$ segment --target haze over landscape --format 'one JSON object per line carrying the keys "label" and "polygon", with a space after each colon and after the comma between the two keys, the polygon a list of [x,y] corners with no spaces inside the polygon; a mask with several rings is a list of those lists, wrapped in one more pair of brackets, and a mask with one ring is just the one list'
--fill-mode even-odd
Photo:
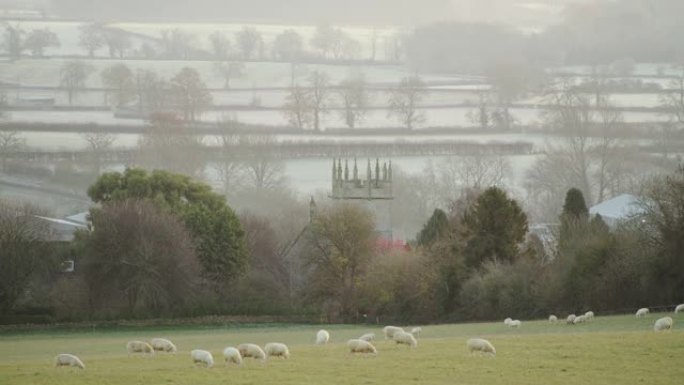
{"label": "haze over landscape", "polygon": [[[22,383],[35,366],[34,347],[19,334],[67,323],[76,329],[112,324],[145,339],[156,324],[180,339],[184,354],[157,363],[173,373],[168,382],[197,380],[183,365],[193,344],[215,349],[226,347],[212,333],[226,339],[247,338],[252,322],[268,330],[254,341],[261,344],[281,338],[305,358],[286,374],[287,362],[241,371],[239,383],[263,380],[270,375],[295,383],[358,383],[364,379],[340,374],[359,370],[352,361],[333,371],[335,351],[372,352],[363,343],[342,346],[335,332],[347,338],[384,325],[427,325],[416,354],[463,354],[465,337],[491,337],[499,350],[492,372],[466,359],[455,368],[446,355],[427,368],[427,355],[409,365],[425,383],[448,383],[453,371],[465,372],[464,383],[499,383],[504,375],[513,383],[562,383],[585,373],[599,373],[590,354],[610,353],[609,375],[588,383],[623,383],[636,378],[638,370],[655,374],[648,381],[666,384],[684,371],[663,364],[684,349],[676,315],[659,323],[633,314],[640,308],[669,313],[684,300],[684,86],[683,1],[675,0],[199,0],[0,0],[0,382]],[[98,358],[83,381],[98,381],[105,366],[125,368],[125,355],[101,335],[77,337],[103,343],[102,348],[80,348],[76,340],[55,340],[48,358],[66,349]],[[386,335],[389,341],[377,341],[378,360],[405,362],[402,344],[416,344]],[[328,354],[317,355],[310,324],[336,324]],[[560,357],[560,350],[543,351],[546,343],[576,351],[597,341],[606,349],[582,356]],[[390,364],[366,382],[394,384]],[[650,358],[631,362],[627,356],[647,345]],[[325,368],[319,377],[302,377],[313,362]],[[470,341],[467,348],[492,353],[484,343]],[[36,378],[49,383],[50,373],[42,367]],[[131,381],[128,373],[112,379],[115,384]],[[376,365],[363,360],[362,369],[370,373]],[[530,329],[499,320],[522,320]],[[646,337],[653,329],[674,331]],[[530,366],[542,354],[550,361]],[[529,354],[522,368],[516,355]],[[193,336],[193,327],[211,328]],[[81,366],[64,356],[64,365]]]}

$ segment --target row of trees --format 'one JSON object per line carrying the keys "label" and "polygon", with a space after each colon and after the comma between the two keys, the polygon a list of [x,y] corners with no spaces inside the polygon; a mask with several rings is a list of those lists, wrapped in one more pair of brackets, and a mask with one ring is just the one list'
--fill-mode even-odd
{"label": "row of trees", "polygon": [[3,46],[11,60],[16,60],[20,59],[24,52],[29,51],[33,57],[42,57],[46,49],[52,47],[56,48],[60,47],[60,41],[57,35],[47,28],[37,29],[33,29],[29,31],[22,29],[20,25],[14,25],[10,23],[5,23],[4,30],[4,39]]}

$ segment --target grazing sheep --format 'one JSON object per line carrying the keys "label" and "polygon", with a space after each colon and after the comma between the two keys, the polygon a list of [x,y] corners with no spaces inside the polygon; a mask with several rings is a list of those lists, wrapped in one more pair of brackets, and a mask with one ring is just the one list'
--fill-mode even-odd
{"label": "grazing sheep", "polygon": [[316,344],[325,344],[329,341],[330,337],[329,333],[325,330],[322,329],[317,332],[316,337]]}
{"label": "grazing sheep", "polygon": [[673,326],[673,319],[670,317],[664,317],[657,320],[654,325],[654,331],[671,330]]}
{"label": "grazing sheep", "polygon": [[635,314],[637,318],[641,318],[644,317],[650,313],[650,312],[648,308],[641,308],[637,310],[636,314]]}
{"label": "grazing sheep", "polygon": [[508,325],[509,327],[513,327],[518,328],[521,326],[521,321],[519,320],[512,320]]}
{"label": "grazing sheep", "polygon": [[573,321],[573,324],[577,324],[584,323],[586,319],[584,315],[580,315],[580,316],[575,317]]}
{"label": "grazing sheep", "polygon": [[386,326],[383,328],[383,332],[385,336],[385,339],[393,339],[394,334],[401,331],[401,332],[405,331],[402,328],[393,326]]}
{"label": "grazing sheep", "polygon": [[129,341],[126,346],[127,351],[129,356],[135,353],[148,353],[153,356],[155,352],[153,348],[149,343],[141,341]]}
{"label": "grazing sheep", "polygon": [[239,350],[234,347],[227,347],[223,350],[223,354],[224,358],[226,364],[227,363],[231,362],[241,366],[242,363],[242,357]]}
{"label": "grazing sheep", "polygon": [[574,324],[575,318],[576,320],[576,316],[575,314],[571,314],[567,316],[566,321],[567,324]]}
{"label": "grazing sheep", "polygon": [[512,320],[512,318],[508,317],[510,318],[507,318],[503,321],[506,326],[510,326],[509,325]]}
{"label": "grazing sheep", "polygon": [[589,322],[594,320],[594,312],[592,311],[587,311],[584,315],[584,317],[585,321]]}
{"label": "grazing sheep", "polygon": [[237,349],[238,349],[242,357],[245,358],[251,357],[255,359],[265,360],[266,356],[265,352],[256,344],[247,343],[238,345]]}
{"label": "grazing sheep", "polygon": [[417,341],[414,336],[410,333],[403,331],[398,331],[400,332],[396,332],[393,336],[393,340],[398,344],[405,344],[412,348],[418,347],[417,346]]}
{"label": "grazing sheep", "polygon": [[351,353],[369,353],[377,355],[377,350],[370,342],[358,339],[352,339],[347,342],[347,346],[349,347]]}
{"label": "grazing sheep", "polygon": [[556,316],[552,314],[551,316],[550,314],[548,321],[551,323],[556,323],[558,320],[557,316]]}
{"label": "grazing sheep", "polygon": [[209,368],[213,366],[214,362],[213,357],[211,353],[205,350],[196,349],[191,351],[191,357],[194,364],[199,363],[205,364],[206,367]]}
{"label": "grazing sheep", "polygon": [[155,338],[151,340],[150,344],[155,351],[162,351],[172,353],[178,352],[176,347],[170,340],[161,338]]}
{"label": "grazing sheep", "polygon": [[472,338],[467,341],[467,345],[468,349],[471,354],[476,351],[483,353],[488,353],[495,357],[496,351],[493,345],[488,341],[484,339],[478,338]]}
{"label": "grazing sheep", "polygon": [[680,312],[684,311],[684,304],[680,304],[675,307],[674,313],[676,314]]}
{"label": "grazing sheep", "polygon": [[360,340],[363,340],[369,342],[369,341],[373,341],[375,338],[375,333],[367,333],[359,337]]}
{"label": "grazing sheep", "polygon": [[71,354],[67,354],[63,353],[64,354],[58,354],[55,358],[55,367],[66,366],[77,367],[81,369],[85,369],[85,366],[81,360],[76,356]]}
{"label": "grazing sheep", "polygon": [[284,344],[280,343],[267,343],[264,347],[265,352],[268,357],[275,356],[279,357],[283,357],[284,359],[288,359],[290,355],[288,347]]}
{"label": "grazing sheep", "polygon": [[418,336],[422,331],[422,328],[420,327],[415,327],[413,328],[412,328],[410,333],[414,335],[414,336]]}

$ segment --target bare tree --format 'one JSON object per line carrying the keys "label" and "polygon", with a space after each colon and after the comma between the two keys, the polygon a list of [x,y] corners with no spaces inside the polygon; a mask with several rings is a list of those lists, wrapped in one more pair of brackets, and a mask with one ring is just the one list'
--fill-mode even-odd
{"label": "bare tree", "polygon": [[105,44],[107,45],[110,57],[114,58],[115,57],[124,58],[127,51],[131,49],[132,45],[132,42],[127,32],[119,28],[108,28],[103,30],[102,34]]}
{"label": "bare tree", "polygon": [[489,130],[492,126],[492,113],[490,105],[490,99],[488,91],[478,91],[478,103],[476,109],[472,110],[467,113],[467,119],[474,124],[484,131]]}
{"label": "bare tree", "polygon": [[261,35],[255,28],[251,27],[245,27],[236,34],[236,41],[242,53],[242,57],[247,60],[252,58],[254,54],[258,51],[263,42]]}
{"label": "bare tree", "polygon": [[245,67],[244,63],[240,62],[217,62],[214,64],[214,68],[217,73],[223,77],[224,81],[224,89],[230,89],[231,85],[231,80],[236,78],[240,78],[245,76]]}
{"label": "bare tree", "polygon": [[159,77],[155,72],[148,70],[138,69],[135,75],[135,91],[138,103],[139,111],[160,112],[164,110],[168,107],[170,98],[170,85],[164,79]]}
{"label": "bare tree", "polygon": [[174,29],[172,30],[164,30],[161,32],[162,38],[162,44],[164,53],[167,57],[179,59],[189,59],[194,49],[196,37],[193,35],[179,29]]}
{"label": "bare tree", "polygon": [[449,157],[442,160],[438,169],[439,177],[442,184],[450,191],[455,192],[470,188],[479,190],[494,186],[498,187],[502,187],[506,184],[507,177],[512,172],[509,164],[505,158],[498,156],[479,154],[460,157]]}
{"label": "bare tree", "polygon": [[89,57],[94,57],[96,51],[104,46],[105,42],[101,25],[97,23],[91,23],[79,26],[80,33],[79,38],[79,46],[85,49],[88,53]]}
{"label": "bare tree", "polygon": [[92,155],[92,160],[90,164],[95,175],[99,175],[102,169],[102,157],[107,151],[111,150],[112,146],[116,139],[116,137],[107,131],[101,126],[93,125],[92,130],[81,134],[82,138],[86,141],[88,148]]}
{"label": "bare tree", "polygon": [[61,67],[60,82],[60,86],[65,88],[67,92],[69,104],[72,105],[73,99],[77,94],[85,89],[87,79],[94,70],[92,66],[80,61],[68,61]]}
{"label": "bare tree", "polygon": [[347,79],[342,81],[339,88],[339,93],[344,108],[341,114],[349,128],[355,128],[357,124],[363,120],[368,110],[367,109],[369,105],[369,98],[367,90],[367,84],[365,78],[361,75],[356,77]]}
{"label": "bare tree", "polygon": [[676,78],[671,80],[667,87],[675,91],[671,92],[667,92],[659,94],[660,103],[670,117],[670,123],[679,127],[679,128],[684,127],[684,64],[677,67],[680,71]]}
{"label": "bare tree", "polygon": [[228,60],[230,54],[231,44],[230,40],[220,31],[216,31],[209,36],[209,40],[212,48],[212,52],[215,59],[219,61],[223,61]]}
{"label": "bare tree", "polygon": [[171,81],[171,88],[176,107],[181,111],[184,120],[189,121],[193,121],[197,119],[202,111],[212,105],[212,97],[197,71],[188,67],[184,67]]}
{"label": "bare tree", "polygon": [[426,91],[424,82],[418,76],[404,77],[397,87],[391,91],[388,104],[390,109],[388,116],[396,116],[400,123],[410,130],[414,128],[417,124],[424,122],[425,118],[424,114],[418,110],[418,105],[422,99]]}
{"label": "bare tree", "polygon": [[2,159],[2,170],[6,172],[7,166],[7,160],[10,155],[20,150],[25,144],[25,140],[21,137],[19,132],[12,130],[6,130],[0,129],[0,156]]}
{"label": "bare tree", "polygon": [[303,50],[303,40],[300,34],[298,34],[294,29],[287,29],[277,36],[274,41],[272,49],[274,59],[293,62],[298,61],[301,57]]}
{"label": "bare tree", "polygon": [[311,40],[311,45],[318,50],[319,50],[323,57],[325,58],[334,51],[340,49],[341,41],[342,31],[327,24],[324,24],[317,26],[315,33]]}
{"label": "bare tree", "polygon": [[299,129],[303,129],[309,126],[313,120],[311,104],[311,96],[309,90],[308,90],[297,85],[294,85],[290,90],[283,108],[283,113],[292,125]]}
{"label": "bare tree", "polygon": [[258,190],[265,189],[273,189],[281,187],[285,184],[286,180],[285,173],[285,167],[282,161],[273,157],[271,147],[276,144],[275,140],[272,136],[266,135],[249,135],[242,137],[241,143],[241,147],[245,148],[247,152],[244,163],[245,176],[250,186]]}
{"label": "bare tree", "polygon": [[45,48],[54,47],[60,47],[60,42],[58,36],[47,28],[41,29],[34,29],[28,34],[24,44],[26,49],[30,50],[32,55],[36,57],[43,57]]}
{"label": "bare tree", "polygon": [[241,136],[239,132],[239,123],[236,118],[223,119],[218,123],[220,135],[217,138],[217,143],[220,147],[220,157],[217,163],[218,176],[223,185],[224,194],[227,195],[236,191],[238,187],[242,186],[244,178],[244,165],[240,159],[241,151]]}
{"label": "bare tree", "polygon": [[24,44],[24,37],[26,33],[21,27],[20,25],[12,25],[8,23],[5,25],[4,42],[4,48],[6,49],[11,60],[16,60],[20,59],[25,47]]}
{"label": "bare tree", "polygon": [[[119,107],[127,103],[133,99],[135,84],[133,74],[129,67],[122,63],[118,63],[105,68],[101,73],[102,81],[105,86],[113,90],[114,98],[113,102],[115,106]],[[108,95],[112,91],[107,91]]]}
{"label": "bare tree", "polygon": [[313,127],[316,131],[320,130],[320,122],[321,116],[327,113],[331,91],[329,77],[325,72],[314,71],[309,76],[310,97],[311,109],[313,117]]}

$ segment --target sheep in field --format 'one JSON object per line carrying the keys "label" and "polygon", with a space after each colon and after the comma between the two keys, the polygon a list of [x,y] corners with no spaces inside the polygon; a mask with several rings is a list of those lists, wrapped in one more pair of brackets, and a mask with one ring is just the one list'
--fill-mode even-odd
{"label": "sheep in field", "polygon": [[85,366],[81,360],[76,356],[71,354],[67,354],[63,353],[64,354],[58,354],[55,358],[55,367],[66,366],[77,367],[81,369],[85,369]]}
{"label": "sheep in field", "polygon": [[508,317],[510,318],[507,318],[503,321],[506,326],[510,326],[509,325],[512,320],[512,318]]}
{"label": "sheep in field", "polygon": [[587,311],[584,315],[585,321],[593,321],[595,316],[593,311]]}
{"label": "sheep in field", "polygon": [[567,324],[574,324],[574,323],[576,316],[575,314],[571,314],[567,316],[566,321]]}
{"label": "sheep in field", "polygon": [[213,357],[211,353],[205,350],[196,349],[191,351],[191,358],[194,364],[199,363],[204,364],[208,368],[212,367],[214,363]]}
{"label": "sheep in field", "polygon": [[641,318],[647,316],[650,312],[648,308],[641,308],[637,310],[636,315],[635,313],[636,318]]}
{"label": "sheep in field", "polygon": [[676,306],[674,312],[676,314],[680,312],[684,312],[684,304],[680,304]]}
{"label": "sheep in field", "polygon": [[242,357],[245,358],[251,357],[255,359],[266,360],[266,355],[264,351],[256,344],[247,343],[238,345],[237,349],[238,349]]}
{"label": "sheep in field", "polygon": [[496,351],[493,345],[488,341],[484,339],[478,338],[472,338],[467,341],[467,346],[470,353],[476,352],[487,353],[493,355],[491,356],[496,356]]}
{"label": "sheep in field", "polygon": [[659,331],[667,330],[671,330],[673,326],[673,319],[670,317],[664,317],[657,320],[654,325],[654,331],[658,332]]}
{"label": "sheep in field", "polygon": [[171,353],[175,353],[177,350],[176,346],[169,340],[167,339],[159,338],[155,338],[150,341],[150,344],[155,351],[162,351]]}
{"label": "sheep in field", "polygon": [[369,342],[374,340],[375,338],[375,333],[367,333],[359,337],[360,340],[363,340]]}
{"label": "sheep in field", "polygon": [[414,336],[418,336],[422,331],[422,328],[420,327],[415,327],[413,328],[412,328],[410,333],[414,335]]}
{"label": "sheep in field", "polygon": [[417,346],[417,341],[414,336],[410,333],[403,331],[398,331],[400,332],[396,332],[393,336],[393,340],[398,344],[405,344],[412,348],[418,347]]}
{"label": "sheep in field", "polygon": [[322,329],[317,332],[316,337],[316,344],[325,344],[329,342],[330,337],[329,333],[325,330]]}
{"label": "sheep in field", "polygon": [[401,332],[405,331],[402,328],[393,326],[386,326],[383,328],[383,332],[385,336],[385,339],[393,339],[394,334],[401,331]]}
{"label": "sheep in field", "polygon": [[241,366],[242,363],[242,357],[239,351],[239,350],[234,347],[227,347],[223,350],[223,354],[224,358],[226,364],[227,363],[231,362]]}
{"label": "sheep in field", "polygon": [[347,345],[350,350],[350,353],[368,353],[377,355],[377,350],[370,342],[358,339],[352,339],[347,341]]}
{"label": "sheep in field", "polygon": [[551,323],[556,323],[558,320],[557,316],[556,316],[552,314],[551,316],[550,314],[548,321]]}
{"label": "sheep in field", "polygon": [[141,341],[129,341],[126,346],[127,351],[129,356],[135,353],[140,353],[154,355],[155,352],[153,348],[149,343]]}
{"label": "sheep in field", "polygon": [[264,347],[265,354],[269,357],[274,356],[278,357],[282,357],[285,359],[289,358],[290,355],[288,347],[284,344],[280,343],[267,343]]}
{"label": "sheep in field", "polygon": [[519,320],[512,320],[508,325],[509,327],[513,327],[518,328],[521,326],[521,321]]}
{"label": "sheep in field", "polygon": [[587,320],[586,319],[584,315],[582,315],[575,317],[575,319],[573,320],[573,324],[578,324],[583,323]]}

